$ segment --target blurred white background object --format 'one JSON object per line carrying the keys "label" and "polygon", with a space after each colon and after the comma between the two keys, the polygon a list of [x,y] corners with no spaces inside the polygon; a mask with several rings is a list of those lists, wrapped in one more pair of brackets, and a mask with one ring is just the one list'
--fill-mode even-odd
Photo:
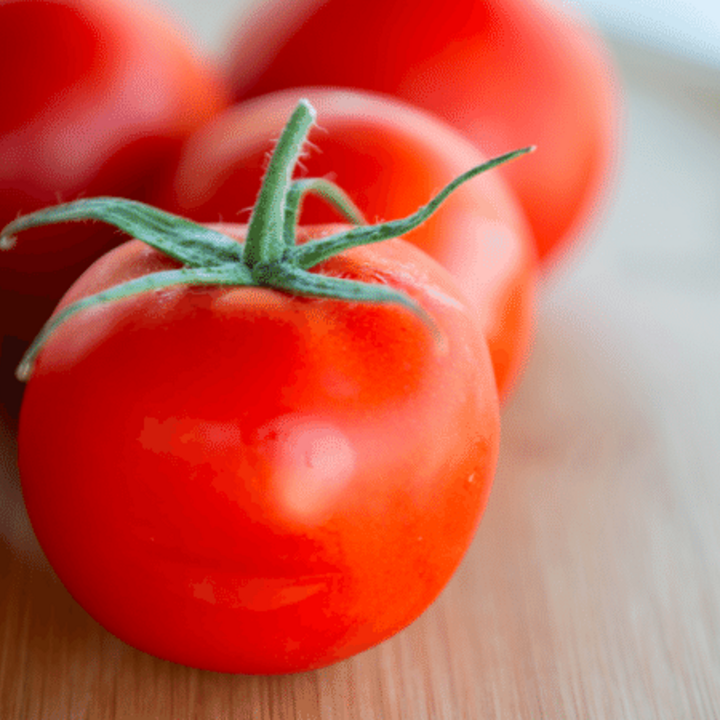
{"label": "blurred white background object", "polygon": [[720,2],[716,0],[552,0],[560,7],[576,6],[579,10],[593,19],[603,30],[626,40],[657,46],[662,49],[687,56],[695,60],[720,66]]}

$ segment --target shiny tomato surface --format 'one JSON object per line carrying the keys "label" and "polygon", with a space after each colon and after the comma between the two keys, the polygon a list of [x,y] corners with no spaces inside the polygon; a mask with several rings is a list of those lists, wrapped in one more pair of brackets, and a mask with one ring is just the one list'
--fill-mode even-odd
{"label": "shiny tomato surface", "polygon": [[[87,611],[122,640],[159,657],[209,670],[245,673],[285,673],[321,667],[371,647],[406,626],[433,601],[455,570],[472,538],[488,496],[498,451],[498,399],[485,340],[448,272],[411,244],[393,240],[345,252],[319,265],[312,272],[390,285],[411,295],[435,320],[435,331],[403,306],[301,297],[265,288],[173,287],[145,293],[79,313],[58,328],[41,351],[27,388],[20,418],[19,448],[23,493],[35,533],[62,582]],[[73,286],[62,305],[128,279],[176,266],[175,262],[135,240],[106,254]],[[329,228],[304,231],[315,238]]]}

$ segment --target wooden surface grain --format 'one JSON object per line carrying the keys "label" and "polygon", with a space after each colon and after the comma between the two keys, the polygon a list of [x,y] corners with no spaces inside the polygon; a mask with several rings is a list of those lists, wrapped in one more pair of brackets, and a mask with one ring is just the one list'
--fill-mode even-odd
{"label": "wooden surface grain", "polygon": [[438,600],[415,624],[381,646],[327,669],[286,677],[244,677],[197,671],[161,661],[129,648],[95,623],[69,596],[43,559],[24,516],[14,457],[14,422],[6,411],[0,417],[0,719],[5,720],[238,720],[482,719],[553,720],[708,720],[720,717],[720,123],[720,79],[714,73],[628,46],[615,47],[627,90],[627,136],[616,192],[592,238],[542,288],[535,345],[520,386],[503,413],[503,442],[496,482],[484,520],[460,570]]}

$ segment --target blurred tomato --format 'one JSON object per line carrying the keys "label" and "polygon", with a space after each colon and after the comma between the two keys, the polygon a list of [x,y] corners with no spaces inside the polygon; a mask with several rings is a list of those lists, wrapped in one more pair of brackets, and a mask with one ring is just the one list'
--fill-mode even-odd
{"label": "blurred tomato", "polygon": [[[202,60],[170,20],[142,3],[113,0],[0,0],[0,95],[4,100],[0,119],[0,227],[19,214],[83,195],[110,194],[141,198],[163,168],[172,162],[183,139],[226,105],[227,94],[215,69]],[[0,252],[0,302],[4,310],[0,332],[28,338],[35,334],[60,296],[89,263],[122,238],[105,229],[91,225],[66,232],[32,231],[10,250]]]}
{"label": "blurred tomato", "polygon": [[291,87],[305,85],[347,86],[391,94],[431,111],[460,129],[489,156],[532,144],[539,148],[533,156],[500,169],[517,193],[534,232],[539,255],[546,264],[581,230],[596,210],[608,180],[616,148],[617,86],[605,49],[598,37],[576,17],[564,14],[541,0],[420,0],[410,5],[394,0],[265,0],[244,19],[230,52],[229,69],[236,100]]}
{"label": "blurred tomato", "polygon": [[[299,88],[250,100],[219,115],[187,142],[171,185],[161,186],[154,201],[167,209],[202,222],[247,220],[241,214],[253,205],[268,156],[290,112],[301,96],[307,98],[318,111],[318,126],[310,130],[310,146],[301,161],[306,176],[330,177],[351,196],[370,222],[400,218],[410,214],[455,177],[486,160],[476,147],[450,126],[423,111],[386,96],[342,90]],[[428,222],[404,236],[449,269],[477,313],[488,343],[500,392],[506,395],[525,357],[531,337],[536,263],[533,243],[524,216],[496,169],[475,178],[454,193]],[[335,221],[339,218],[326,203],[308,196],[300,219],[306,224]],[[512,162],[524,164],[530,155]]]}

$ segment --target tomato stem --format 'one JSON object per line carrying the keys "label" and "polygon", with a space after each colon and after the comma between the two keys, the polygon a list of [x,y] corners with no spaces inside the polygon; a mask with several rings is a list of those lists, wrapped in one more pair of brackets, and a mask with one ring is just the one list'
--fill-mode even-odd
{"label": "tomato stem", "polygon": [[[427,220],[458,187],[475,176],[532,150],[526,148],[502,155],[470,170],[451,182],[425,205],[407,218],[367,226],[361,213],[342,190],[327,180],[314,177],[292,181],[292,173],[315,117],[315,111],[307,101],[300,100],[276,146],[251,217],[246,242],[242,244],[219,232],[183,218],[135,201],[105,197],[85,199],[46,209],[21,217],[10,223],[0,232],[0,252],[11,249],[16,234],[26,229],[50,224],[91,219],[109,223],[178,261],[183,267],[176,270],[153,273],[118,285],[69,305],[50,319],[28,350],[17,371],[19,380],[29,380],[36,357],[44,344],[60,325],[77,313],[98,304],[117,301],[141,293],[179,285],[261,286],[303,296],[330,298],[355,302],[393,302],[406,307],[425,323],[439,343],[443,342],[433,320],[417,302],[407,295],[384,285],[330,277],[311,271],[319,263],[350,248],[401,236]],[[307,192],[314,192],[337,208],[355,227],[300,245],[296,244],[297,221],[302,201]]]}
{"label": "tomato stem", "polygon": [[251,268],[260,263],[270,263],[282,258],[285,248],[284,232],[286,199],[291,182],[291,176],[310,128],[315,120],[315,111],[306,100],[300,100],[283,131],[271,159],[249,222],[244,254],[244,260],[247,266]]}

